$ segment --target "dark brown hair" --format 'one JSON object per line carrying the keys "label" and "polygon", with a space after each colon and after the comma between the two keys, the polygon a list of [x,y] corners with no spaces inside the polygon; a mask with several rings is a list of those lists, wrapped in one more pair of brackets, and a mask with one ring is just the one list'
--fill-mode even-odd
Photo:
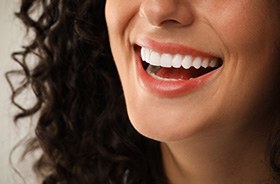
{"label": "dark brown hair", "polygon": [[[159,144],[142,136],[134,130],[128,119],[121,86],[109,47],[107,31],[104,15],[105,0],[22,0],[20,10],[16,15],[35,36],[29,44],[22,51],[14,53],[13,57],[21,66],[25,76],[25,81],[22,86],[13,89],[12,99],[14,104],[21,108],[22,112],[16,116],[16,120],[39,113],[39,118],[36,128],[36,137],[31,140],[27,148],[27,152],[42,148],[43,152],[41,157],[34,165],[36,172],[43,176],[43,183],[50,184],[60,183],[75,184],[91,184],[120,183],[135,184],[142,183],[161,184],[165,183],[161,158]],[[25,109],[14,100],[27,86],[31,86],[37,98],[36,104],[31,109]],[[29,67],[29,55],[35,56],[38,62],[34,68]],[[9,79],[11,75],[19,74],[19,70],[7,73]],[[33,16],[40,10],[39,15]]]}

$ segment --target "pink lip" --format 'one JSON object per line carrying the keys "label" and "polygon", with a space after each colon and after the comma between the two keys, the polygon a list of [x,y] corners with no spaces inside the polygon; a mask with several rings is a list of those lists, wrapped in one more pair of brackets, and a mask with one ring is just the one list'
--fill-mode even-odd
{"label": "pink lip", "polygon": [[[181,96],[187,94],[204,85],[209,79],[213,74],[217,72],[217,69],[213,71],[199,77],[189,80],[167,81],[160,80],[156,79],[147,73],[144,69],[142,65],[142,60],[140,54],[140,49],[136,49],[136,68],[138,75],[138,80],[143,87],[150,92],[159,96],[168,97],[172,97]],[[137,42],[137,44],[141,44],[141,47],[147,47],[152,49],[158,52],[176,53],[185,54],[190,54],[194,56],[207,57],[215,57],[208,54],[198,51],[178,45],[174,44],[161,44],[152,40],[148,40],[144,44],[142,39],[141,42]]]}
{"label": "pink lip", "polygon": [[187,55],[197,56],[201,57],[216,58],[213,55],[205,52],[199,51],[195,49],[187,47],[183,45],[172,43],[160,43],[154,40],[153,40],[146,38],[141,37],[136,39],[136,44],[142,47],[150,48],[154,50],[155,51],[162,53],[178,54]]}

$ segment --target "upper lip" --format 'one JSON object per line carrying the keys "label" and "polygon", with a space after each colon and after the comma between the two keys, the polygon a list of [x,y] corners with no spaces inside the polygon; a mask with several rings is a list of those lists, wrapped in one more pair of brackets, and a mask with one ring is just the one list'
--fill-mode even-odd
{"label": "upper lip", "polygon": [[216,58],[220,58],[220,57],[214,54],[202,51],[183,45],[175,43],[161,42],[163,43],[147,38],[139,37],[141,38],[137,38],[135,42],[139,47],[143,47],[152,49],[153,50],[161,53],[178,54],[187,55],[191,55],[195,57],[197,56],[199,57]]}

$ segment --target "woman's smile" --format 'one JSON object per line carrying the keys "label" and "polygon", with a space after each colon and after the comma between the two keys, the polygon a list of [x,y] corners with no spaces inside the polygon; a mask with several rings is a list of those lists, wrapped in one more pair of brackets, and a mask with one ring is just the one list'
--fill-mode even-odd
{"label": "woman's smile", "polygon": [[172,43],[164,43],[164,44],[148,39],[137,39],[135,49],[137,73],[138,73],[138,82],[147,90],[160,96],[172,97],[183,95],[204,84],[212,75],[218,71],[217,69],[222,66],[222,61],[219,57],[184,46]]}

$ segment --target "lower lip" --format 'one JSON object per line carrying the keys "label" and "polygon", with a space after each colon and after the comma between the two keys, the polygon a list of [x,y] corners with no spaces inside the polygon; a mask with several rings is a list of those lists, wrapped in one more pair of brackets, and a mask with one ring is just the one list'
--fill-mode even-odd
{"label": "lower lip", "polygon": [[185,95],[192,92],[200,87],[202,87],[213,75],[215,73],[219,70],[217,69],[199,77],[189,80],[171,81],[167,81],[156,79],[147,73],[144,69],[142,65],[142,61],[139,54],[136,54],[136,67],[138,74],[138,79],[141,85],[147,90],[156,95],[166,97],[176,97]]}

